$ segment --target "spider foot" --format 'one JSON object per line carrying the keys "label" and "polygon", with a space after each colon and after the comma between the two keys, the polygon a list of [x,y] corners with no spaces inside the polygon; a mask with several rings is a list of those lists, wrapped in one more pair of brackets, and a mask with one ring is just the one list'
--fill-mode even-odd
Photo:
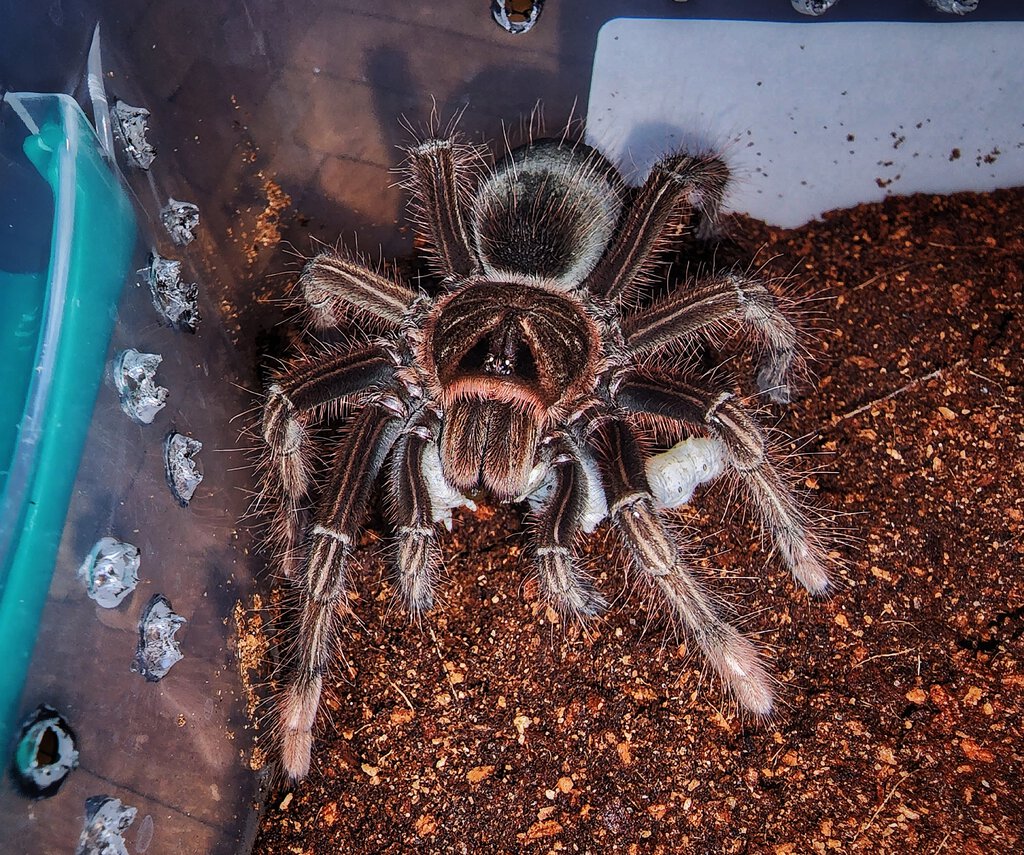
{"label": "spider foot", "polygon": [[798,583],[814,595],[824,594],[829,587],[829,578],[824,566],[824,550],[810,524],[807,512],[770,458],[763,433],[747,410],[729,395],[721,398],[708,411],[708,423],[718,429],[731,463],[745,487],[783,561]]}
{"label": "spider foot", "polygon": [[741,708],[758,716],[770,716],[774,706],[773,679],[760,653],[751,641],[730,624],[717,615],[715,606],[709,595],[685,567],[680,565],[671,573],[657,580],[657,586],[678,621],[687,628],[706,659]]}
{"label": "spider foot", "polygon": [[688,633],[719,677],[727,690],[744,710],[759,716],[770,715],[774,704],[772,678],[757,648],[733,626],[720,616],[720,608],[715,598],[701,583],[683,559],[654,509],[649,497],[638,497],[616,512],[614,519],[623,540],[632,554],[635,565],[661,595],[675,624]]}
{"label": "spider foot", "polygon": [[434,604],[434,592],[436,585],[437,567],[439,563],[439,549],[433,526],[407,526],[399,530],[397,553],[398,580],[401,597],[411,615],[417,617],[430,611]]}
{"label": "spider foot", "polygon": [[757,387],[760,392],[766,395],[771,402],[781,404],[789,404],[792,400],[792,390],[787,378],[790,358],[768,360],[759,367],[756,378]]}
{"label": "spider foot", "polygon": [[322,677],[318,676],[297,680],[284,693],[280,702],[280,726],[281,762],[285,772],[294,781],[304,778],[309,773],[313,738],[312,728],[319,705],[322,689]]}
{"label": "spider foot", "polygon": [[568,548],[559,546],[549,546],[536,549],[535,553],[538,578],[542,593],[560,615],[579,619],[593,617],[605,611],[609,604],[605,597],[594,587],[592,579],[579,565]]}
{"label": "spider foot", "polygon": [[688,192],[690,205],[701,215],[698,235],[704,240],[713,234],[718,221],[726,187],[730,178],[730,171],[725,161],[715,154],[693,155],[685,152],[665,158],[654,169]]}

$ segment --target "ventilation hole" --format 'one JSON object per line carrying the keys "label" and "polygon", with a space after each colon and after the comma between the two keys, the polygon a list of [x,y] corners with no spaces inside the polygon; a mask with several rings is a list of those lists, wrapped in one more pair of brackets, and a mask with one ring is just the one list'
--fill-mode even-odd
{"label": "ventilation hole", "polygon": [[54,764],[57,760],[59,756],[59,742],[58,737],[52,728],[47,727],[41,735],[37,746],[36,755],[36,761],[39,766],[48,766]]}
{"label": "ventilation hole", "polygon": [[542,10],[544,0],[491,0],[491,12],[493,20],[506,31],[514,35],[521,34],[527,32],[536,24]]}

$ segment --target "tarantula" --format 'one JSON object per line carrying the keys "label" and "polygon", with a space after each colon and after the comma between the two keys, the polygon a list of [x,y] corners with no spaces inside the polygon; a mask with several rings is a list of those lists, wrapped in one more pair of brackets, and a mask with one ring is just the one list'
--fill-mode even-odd
{"label": "tarantula", "polygon": [[[277,703],[282,767],[295,780],[307,774],[324,673],[335,650],[339,617],[347,608],[348,571],[380,473],[397,534],[393,559],[397,589],[413,616],[432,607],[439,559],[437,523],[450,524],[452,510],[481,490],[500,500],[533,504],[532,555],[541,594],[562,614],[582,620],[608,605],[574,555],[574,541],[608,517],[639,572],[690,636],[742,708],[761,716],[773,709],[773,681],[755,646],[725,619],[717,599],[688,565],[659,511],[687,502],[695,485],[731,469],[797,583],[816,595],[829,587],[821,538],[769,455],[759,423],[718,372],[668,369],[652,360],[661,350],[698,343],[713,332],[740,329],[754,335],[761,355],[756,379],[760,392],[773,402],[788,402],[791,367],[798,354],[798,332],[771,291],[754,277],[732,272],[687,282],[659,299],[639,299],[675,238],[695,225],[715,223],[730,174],[724,160],[712,154],[675,153],[658,162],[640,188],[630,190],[611,163],[592,147],[563,140],[532,141],[492,167],[480,150],[450,135],[411,146],[405,172],[417,229],[438,280],[431,295],[387,269],[370,269],[352,253],[328,250],[309,261],[299,281],[304,309],[319,328],[337,327],[350,312],[369,322],[378,335],[368,344],[334,348],[309,346],[274,375],[266,395],[262,421],[267,487],[276,497],[276,527],[286,572],[299,596],[295,653]],[[654,457],[646,454],[635,415],[697,435]],[[324,459],[314,429],[329,413],[345,413],[345,426],[329,459]]]}

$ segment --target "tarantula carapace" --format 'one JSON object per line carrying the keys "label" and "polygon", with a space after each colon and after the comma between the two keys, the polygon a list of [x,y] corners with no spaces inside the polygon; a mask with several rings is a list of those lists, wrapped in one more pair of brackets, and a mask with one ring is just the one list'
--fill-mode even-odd
{"label": "tarantula carapace", "polygon": [[[599,613],[607,604],[574,554],[574,542],[607,516],[623,542],[639,576],[647,581],[744,709],[763,716],[773,709],[772,679],[754,645],[726,620],[716,597],[690,568],[659,512],[687,501],[695,485],[729,469],[734,474],[795,579],[813,594],[828,588],[820,538],[766,450],[765,434],[723,377],[724,372],[658,368],[657,352],[702,342],[710,334],[734,330],[750,335],[761,355],[757,378],[760,392],[773,402],[789,401],[789,374],[798,350],[797,331],[774,294],[755,278],[732,272],[686,282],[658,300],[642,299],[665,252],[685,229],[715,222],[729,174],[721,157],[673,153],[657,163],[641,187],[630,190],[603,155],[581,143],[534,140],[491,167],[477,148],[450,138],[427,140],[409,149],[406,183],[421,240],[428,246],[437,280],[431,293],[343,252],[324,252],[308,262],[299,283],[305,310],[320,328],[335,326],[351,313],[369,322],[376,335],[368,344],[343,348],[310,346],[275,375],[266,395],[263,420],[267,488],[274,496],[282,559],[299,597],[295,650],[277,705],[283,768],[295,779],[307,774],[324,673],[335,650],[339,617],[346,610],[349,567],[379,474],[396,529],[395,582],[408,609],[416,616],[431,608],[439,555],[437,527],[479,490],[506,501],[527,500],[533,506],[532,555],[541,593],[560,613],[580,619]],[[643,426],[654,422],[696,435],[653,457],[644,450]],[[313,427],[341,403],[345,427],[327,460]]]}

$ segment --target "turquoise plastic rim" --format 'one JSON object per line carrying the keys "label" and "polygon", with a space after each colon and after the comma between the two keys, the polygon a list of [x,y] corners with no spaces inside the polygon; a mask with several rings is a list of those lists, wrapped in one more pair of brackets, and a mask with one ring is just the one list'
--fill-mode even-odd
{"label": "turquoise plastic rim", "polygon": [[58,94],[8,94],[7,100],[18,104],[18,111],[33,132],[25,140],[23,152],[54,191],[55,213],[44,305],[35,362],[8,475],[0,493],[0,747],[9,745],[20,695],[25,682],[95,401],[102,379],[118,301],[131,270],[138,234],[134,209],[117,172],[106,159],[91,125],[73,98]]}

